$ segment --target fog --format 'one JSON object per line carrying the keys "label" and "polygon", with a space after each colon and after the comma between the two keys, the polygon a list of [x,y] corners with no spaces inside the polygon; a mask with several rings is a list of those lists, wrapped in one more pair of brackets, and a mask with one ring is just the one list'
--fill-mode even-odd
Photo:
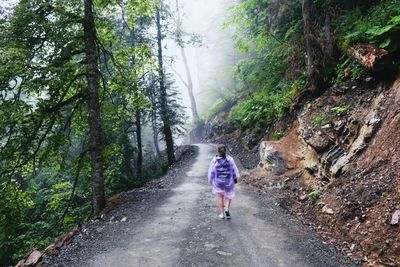
{"label": "fog", "polygon": [[[195,34],[200,36],[202,41],[202,45],[190,45],[185,47],[185,50],[193,82],[193,89],[200,115],[204,114],[207,110],[221,95],[233,89],[232,73],[235,60],[235,54],[230,31],[221,29],[229,13],[228,8],[236,2],[235,0],[179,0],[179,3],[183,25],[182,30],[189,34]],[[165,43],[167,48],[163,54],[170,58],[173,58],[172,66],[186,81],[186,74],[179,48],[174,41],[167,37]],[[166,64],[167,72],[172,74],[176,82],[175,84],[182,96],[187,115],[191,117],[189,96],[186,88],[178,76],[172,71],[171,67]],[[14,0],[0,0],[0,8],[4,8],[8,11],[18,1]],[[176,7],[176,0],[163,0],[170,6],[171,10],[175,11]],[[174,25],[169,25],[169,27],[174,27]]]}
{"label": "fog", "polygon": [[[230,0],[179,0],[179,5],[181,9],[184,32],[200,35],[202,39],[202,46],[186,46],[185,48],[189,66],[192,76],[194,93],[200,115],[205,113],[220,95],[228,90],[233,89],[232,72],[234,67],[235,55],[230,30],[223,30],[223,25],[227,17],[229,12],[228,8],[236,2]],[[166,40],[167,48],[165,52],[168,56],[174,57],[173,67],[182,77],[186,78],[184,65],[180,51],[175,43],[170,40]],[[189,99],[187,89],[176,74],[167,66],[167,71],[175,75],[176,85],[181,93],[189,116],[191,116]],[[175,0],[166,1],[170,6],[173,11],[176,7]]]}

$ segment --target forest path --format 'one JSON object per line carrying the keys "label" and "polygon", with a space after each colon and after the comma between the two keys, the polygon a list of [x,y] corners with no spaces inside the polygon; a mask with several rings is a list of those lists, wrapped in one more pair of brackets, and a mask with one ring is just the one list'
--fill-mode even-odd
{"label": "forest path", "polygon": [[214,146],[206,144],[198,144],[199,152],[194,162],[187,167],[185,173],[175,175],[185,175],[179,184],[170,188],[170,193],[152,204],[156,206],[144,215],[136,223],[132,220],[131,225],[124,231],[115,231],[102,237],[100,241],[104,247],[85,255],[83,251],[73,252],[78,254],[79,260],[72,260],[68,263],[59,262],[48,265],[59,266],[119,266],[352,266],[352,263],[334,248],[320,240],[316,235],[281,208],[274,201],[256,193],[250,188],[239,184],[237,188],[237,195],[234,199],[231,211],[232,219],[219,219],[215,199],[211,194],[209,186],[206,179],[209,163],[216,150]]}

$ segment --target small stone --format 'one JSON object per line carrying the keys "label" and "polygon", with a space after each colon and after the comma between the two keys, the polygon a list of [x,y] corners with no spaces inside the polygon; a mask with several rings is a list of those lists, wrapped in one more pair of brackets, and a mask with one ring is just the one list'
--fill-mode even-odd
{"label": "small stone", "polygon": [[212,249],[216,247],[216,245],[207,243],[204,245],[204,247]]}
{"label": "small stone", "polygon": [[396,210],[393,214],[391,219],[391,223],[389,224],[394,225],[398,225],[400,220],[400,210]]}
{"label": "small stone", "polygon": [[350,250],[353,251],[354,251],[355,247],[355,244],[353,244],[350,246]]}
{"label": "small stone", "polygon": [[308,196],[307,194],[304,194],[299,197],[300,201],[304,201],[305,200],[309,197]]}
{"label": "small stone", "polygon": [[323,212],[330,215],[334,214],[334,211],[330,208],[326,206],[328,205],[326,205],[322,208],[322,212]]}
{"label": "small stone", "polygon": [[232,256],[232,253],[221,251],[217,251],[217,254],[225,256]]}
{"label": "small stone", "polygon": [[127,217],[124,217],[119,221],[123,222],[127,221]]}

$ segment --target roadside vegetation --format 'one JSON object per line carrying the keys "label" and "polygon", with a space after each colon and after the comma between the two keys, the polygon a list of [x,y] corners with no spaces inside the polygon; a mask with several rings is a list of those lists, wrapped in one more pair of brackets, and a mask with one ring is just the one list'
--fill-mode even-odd
{"label": "roadside vegetation", "polygon": [[[340,0],[320,1],[281,1],[245,0],[233,7],[225,26],[235,28],[235,48],[243,55],[236,65],[235,78],[239,85],[238,92],[232,100],[237,104],[230,110],[229,122],[239,127],[247,133],[255,133],[260,137],[266,134],[267,126],[288,113],[291,107],[306,98],[322,94],[329,86],[340,85],[349,80],[356,81],[365,77],[369,73],[363,64],[351,55],[351,48],[360,43],[367,43],[386,50],[393,55],[398,55],[400,50],[400,2],[395,0],[373,1],[344,1]],[[345,107],[337,107],[334,112],[344,111]],[[216,115],[221,108],[221,102],[217,102],[220,108],[213,110]],[[316,122],[323,121],[322,115],[315,118]],[[315,69],[309,70],[311,62]],[[314,61],[307,63],[308,58]]]}

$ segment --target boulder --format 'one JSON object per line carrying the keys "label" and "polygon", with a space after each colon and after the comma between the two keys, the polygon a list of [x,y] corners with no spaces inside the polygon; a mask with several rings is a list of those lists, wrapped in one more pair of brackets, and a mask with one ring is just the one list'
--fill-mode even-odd
{"label": "boulder", "polygon": [[305,142],[313,148],[318,152],[323,152],[327,150],[330,146],[332,142],[331,141],[329,137],[324,133],[320,131],[315,132],[311,130],[307,130],[304,135],[303,137]]}
{"label": "boulder", "polygon": [[256,134],[252,133],[247,135],[246,135],[244,139],[245,139],[246,144],[249,149],[253,149],[258,143],[259,139]]}
{"label": "boulder", "polygon": [[285,162],[280,152],[270,144],[269,143],[264,141],[265,142],[261,142],[259,152],[260,150],[260,160],[259,167],[263,168],[271,172],[276,175],[280,175],[282,174],[287,170]]}

